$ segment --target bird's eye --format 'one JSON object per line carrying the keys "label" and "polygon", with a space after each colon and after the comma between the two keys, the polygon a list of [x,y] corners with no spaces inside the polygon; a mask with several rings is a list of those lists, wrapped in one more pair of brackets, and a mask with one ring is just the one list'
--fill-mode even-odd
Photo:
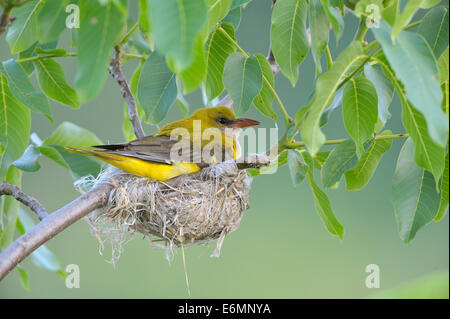
{"label": "bird's eye", "polygon": [[227,122],[227,120],[225,118],[221,117],[222,118],[218,118],[217,121],[218,123],[222,124],[226,124]]}

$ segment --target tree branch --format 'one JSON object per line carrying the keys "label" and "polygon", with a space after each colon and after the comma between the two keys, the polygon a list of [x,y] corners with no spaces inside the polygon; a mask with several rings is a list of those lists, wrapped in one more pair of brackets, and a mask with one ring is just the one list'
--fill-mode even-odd
{"label": "tree branch", "polygon": [[0,17],[0,37],[2,33],[5,32],[8,25],[10,21],[12,21],[10,14],[12,10],[13,7],[11,6],[6,6],[3,11],[2,15]]}
{"label": "tree branch", "polygon": [[109,184],[103,183],[89,191],[65,206],[61,208],[45,218],[26,233],[17,239],[7,248],[0,254],[0,280],[2,280],[8,273],[31,253],[50,239],[92,211],[103,206],[106,202],[113,186]]}
{"label": "tree branch", "polygon": [[[375,136],[372,140],[380,141],[378,140],[395,139],[408,138],[410,134],[403,133],[399,133],[401,134],[380,135]],[[286,147],[286,148],[293,149],[301,148],[306,146],[306,144],[302,141],[294,141],[296,142],[289,143]],[[333,140],[328,140],[323,143],[323,145],[333,145],[340,144],[348,140],[349,139],[337,139]]]}
{"label": "tree branch", "polygon": [[24,193],[20,188],[15,185],[10,185],[7,181],[3,181],[0,185],[0,195],[8,195],[14,197],[18,201],[27,206],[37,214],[40,220],[42,220],[48,216],[46,209],[40,204],[38,200]]}
{"label": "tree branch", "polygon": [[121,52],[120,47],[115,47],[115,56],[111,59],[109,71],[113,78],[116,80],[120,87],[121,93],[127,104],[129,117],[134,130],[134,132],[137,138],[144,138],[145,134],[140,121],[139,118],[136,101],[130,89],[127,81],[125,77],[122,72],[121,56]]}

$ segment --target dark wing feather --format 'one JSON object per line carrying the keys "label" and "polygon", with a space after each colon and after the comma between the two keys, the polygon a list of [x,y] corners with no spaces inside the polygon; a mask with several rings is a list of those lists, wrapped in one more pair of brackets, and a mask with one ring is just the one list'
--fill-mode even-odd
{"label": "dark wing feather", "polygon": [[[128,143],[120,144],[100,145],[92,146],[105,150],[101,152],[118,155],[136,158],[142,160],[151,162],[167,164],[171,165],[173,163],[171,159],[171,148],[179,141],[175,140],[171,140],[169,136],[160,135],[162,136],[147,136],[141,139],[137,139]],[[192,161],[192,148],[187,156],[186,161]]]}
{"label": "dark wing feather", "polygon": [[[135,158],[146,161],[171,165],[173,162],[171,159],[171,149],[179,140],[171,140],[169,136],[163,135],[156,136],[147,136],[141,139],[137,139],[128,143],[120,144],[102,145],[92,146],[104,150],[102,152]],[[181,149],[178,149],[179,160],[186,162],[194,162],[201,167],[207,166],[211,163],[206,154],[201,154],[196,150],[189,144],[189,152],[185,153],[181,153]],[[220,150],[222,154],[216,158],[226,159],[228,155],[231,156],[224,147]]]}

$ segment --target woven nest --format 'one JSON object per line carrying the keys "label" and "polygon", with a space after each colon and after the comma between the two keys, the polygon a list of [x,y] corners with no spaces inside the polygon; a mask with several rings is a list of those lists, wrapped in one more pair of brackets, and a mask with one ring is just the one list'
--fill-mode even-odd
{"label": "woven nest", "polygon": [[238,228],[244,211],[249,208],[249,193],[251,180],[245,170],[238,169],[235,162],[231,161],[218,164],[212,167],[206,168],[199,173],[177,177],[167,182],[160,182],[129,174],[114,167],[110,167],[102,172],[93,184],[100,183],[111,183],[114,187],[105,206],[93,212],[86,218],[95,235],[99,239],[101,250],[105,241],[110,243],[112,247],[112,257],[111,262],[115,263],[122,252],[124,243],[134,234],[139,233],[150,239],[151,243],[159,247],[166,248],[171,252],[174,247],[202,244],[218,239],[215,249],[211,257],[218,257],[225,236]]}

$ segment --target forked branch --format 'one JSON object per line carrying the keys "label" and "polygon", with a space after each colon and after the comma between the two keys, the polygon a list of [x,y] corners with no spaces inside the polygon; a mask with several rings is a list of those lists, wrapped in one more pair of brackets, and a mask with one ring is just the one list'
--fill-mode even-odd
{"label": "forked branch", "polygon": [[30,208],[30,209],[36,213],[40,220],[42,220],[48,216],[46,209],[40,204],[38,200],[24,193],[18,186],[9,184],[6,180],[0,185],[0,195],[8,195],[14,197],[18,201]]}
{"label": "forked branch", "polygon": [[111,59],[109,71],[113,78],[116,80],[120,87],[122,95],[127,104],[128,108],[128,115],[134,130],[134,132],[137,138],[143,138],[145,135],[142,125],[139,118],[136,101],[131,91],[125,76],[123,74],[122,70],[121,55],[121,51],[120,47],[115,47],[115,56]]}

